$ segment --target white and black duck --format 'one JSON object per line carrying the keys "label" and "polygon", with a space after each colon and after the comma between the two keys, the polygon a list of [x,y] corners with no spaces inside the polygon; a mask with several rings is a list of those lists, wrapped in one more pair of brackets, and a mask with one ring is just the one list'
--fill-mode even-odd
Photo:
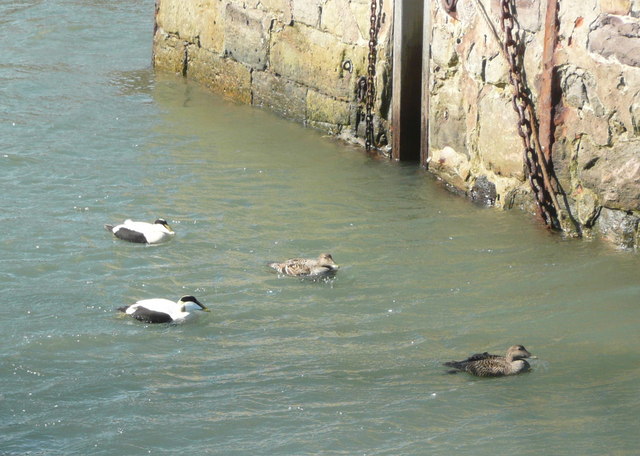
{"label": "white and black duck", "polygon": [[514,345],[508,349],[505,356],[499,355],[494,355],[487,352],[475,354],[464,360],[460,361],[452,361],[444,363],[445,366],[454,368],[448,373],[455,373],[459,371],[466,372],[473,375],[483,377],[495,377],[519,374],[530,370],[530,365],[524,358],[536,359],[523,345]]}
{"label": "white and black duck", "polygon": [[168,224],[166,220],[162,219],[157,219],[154,223],[138,222],[127,219],[122,224],[116,225],[105,225],[105,229],[113,233],[118,238],[127,241],[136,243],[157,244],[170,240],[175,234]]}
{"label": "white and black duck", "polygon": [[276,262],[268,263],[268,266],[274,269],[279,273],[285,275],[299,277],[320,277],[334,275],[339,268],[339,265],[335,263],[331,255],[327,253],[322,253],[317,259],[295,258],[290,259],[283,262]]}
{"label": "white and black duck", "polygon": [[196,298],[194,296],[188,295],[181,298],[176,302],[162,298],[157,298],[141,300],[131,305],[118,308],[118,310],[138,320],[148,323],[165,323],[178,322],[190,319],[201,311],[209,312],[209,309]]}

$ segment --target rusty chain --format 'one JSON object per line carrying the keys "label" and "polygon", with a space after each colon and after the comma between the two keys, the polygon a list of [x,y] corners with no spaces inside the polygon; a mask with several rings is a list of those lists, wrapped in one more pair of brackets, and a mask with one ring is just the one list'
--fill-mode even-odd
{"label": "rusty chain", "polygon": [[[368,64],[367,70],[365,102],[366,113],[365,118],[365,147],[368,152],[373,148],[375,143],[373,110],[375,102],[375,85],[374,80],[376,72],[376,68],[377,54],[376,50],[377,42],[377,37],[380,26],[380,16],[382,8],[382,0],[379,0],[380,4],[378,6],[378,0],[371,0],[370,16]],[[359,90],[362,90],[362,84],[360,84]]]}
{"label": "rusty chain", "polygon": [[533,103],[528,94],[522,72],[521,55],[518,47],[518,43],[514,37],[515,20],[511,6],[512,0],[501,0],[501,27],[504,34],[503,50],[509,66],[509,79],[514,91],[512,102],[519,119],[518,124],[518,132],[523,141],[524,149],[524,159],[527,176],[535,198],[539,214],[548,227],[554,229],[561,229],[559,218],[559,209],[554,191],[549,180],[547,165],[542,154],[538,139],[537,125],[533,109]]}
{"label": "rusty chain", "polygon": [[457,12],[457,1],[459,0],[442,0],[443,6],[446,12],[450,15],[455,15]]}

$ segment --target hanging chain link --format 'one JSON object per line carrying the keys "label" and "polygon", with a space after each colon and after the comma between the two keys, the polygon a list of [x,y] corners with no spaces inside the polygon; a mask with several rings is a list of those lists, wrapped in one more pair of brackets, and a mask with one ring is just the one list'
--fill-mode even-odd
{"label": "hanging chain link", "polygon": [[546,163],[541,155],[541,149],[538,141],[537,126],[533,108],[533,104],[527,92],[522,73],[518,44],[514,37],[515,20],[511,7],[511,0],[501,0],[501,27],[504,34],[503,50],[509,65],[509,80],[513,87],[514,92],[512,101],[514,109],[519,117],[518,126],[518,132],[523,141],[524,149],[524,160],[528,179],[534,194],[539,214],[547,226],[554,229],[561,229],[558,217],[558,207],[554,191],[549,181]]}
{"label": "hanging chain link", "polygon": [[375,143],[373,110],[376,96],[374,79],[376,72],[376,68],[377,54],[376,50],[377,42],[377,37],[380,25],[380,15],[382,7],[382,0],[380,0],[380,5],[378,5],[378,0],[371,0],[370,17],[369,40],[368,45],[369,49],[368,56],[368,68],[366,82],[366,86],[365,105],[366,109],[365,122],[366,127],[365,132],[365,147],[368,152],[373,148]]}
{"label": "hanging chain link", "polygon": [[446,12],[450,15],[455,15],[457,12],[457,1],[459,0],[443,0],[443,6]]}

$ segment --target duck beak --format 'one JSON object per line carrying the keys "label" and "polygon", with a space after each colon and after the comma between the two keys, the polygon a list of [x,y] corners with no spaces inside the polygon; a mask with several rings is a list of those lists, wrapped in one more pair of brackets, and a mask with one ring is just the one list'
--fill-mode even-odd
{"label": "duck beak", "polygon": [[210,312],[210,309],[205,307],[205,308],[200,309],[205,312]]}
{"label": "duck beak", "polygon": [[331,269],[333,270],[337,270],[341,267],[337,264],[333,264],[332,266],[331,264]]}
{"label": "duck beak", "polygon": [[170,233],[174,233],[174,232],[170,226],[165,224],[164,226]]}
{"label": "duck beak", "polygon": [[530,355],[529,358],[530,359],[538,359],[538,357],[534,355]]}

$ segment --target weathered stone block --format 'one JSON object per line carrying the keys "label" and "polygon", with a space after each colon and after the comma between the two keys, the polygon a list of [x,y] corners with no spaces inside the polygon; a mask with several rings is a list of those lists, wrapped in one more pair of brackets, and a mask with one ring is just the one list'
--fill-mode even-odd
{"label": "weathered stone block", "polygon": [[593,52],[607,59],[613,58],[622,64],[640,68],[640,23],[637,19],[627,18],[624,19],[618,16],[603,15],[591,26],[591,30],[589,34],[589,51]]}
{"label": "weathered stone block", "polygon": [[553,173],[560,183],[560,186],[568,192],[574,184],[572,184],[572,175],[573,171],[572,164],[572,157],[574,156],[576,148],[576,144],[580,140],[574,138],[570,139],[565,136],[556,128],[555,135],[556,138],[552,148],[552,162],[551,164]]}
{"label": "weathered stone block", "polygon": [[632,210],[640,210],[640,141],[624,142],[619,142],[610,148],[598,148],[588,141],[583,139],[577,152],[576,165],[576,175],[584,187],[588,187],[597,194],[602,205],[613,209]]}
{"label": "weathered stone block", "polygon": [[604,238],[624,248],[630,248],[637,247],[636,243],[637,239],[637,233],[639,220],[636,216],[625,213],[624,211],[612,210],[608,208],[603,208],[597,221],[600,232]]}
{"label": "weathered stone block", "polygon": [[631,6],[631,0],[599,0],[600,7],[602,12],[604,13],[620,15],[625,15],[629,13]]}
{"label": "weathered stone block", "polygon": [[[610,145],[612,141],[612,137],[608,120],[606,118],[595,116],[592,111],[585,110],[573,112],[576,116],[575,122],[575,126],[582,130],[582,132],[588,135],[598,146],[606,146]],[[566,117],[567,121],[570,117]]]}
{"label": "weathered stone block", "polygon": [[493,174],[490,179],[496,188],[496,197],[495,206],[501,208],[510,209],[518,206],[521,210],[531,214],[536,214],[537,209],[529,183],[512,178],[507,178]]}
{"label": "weathered stone block", "polygon": [[542,15],[541,12],[541,5],[544,3],[539,0],[516,0],[515,8],[516,8],[519,26],[526,30],[532,32],[538,32],[541,28]]}
{"label": "weathered stone block", "polygon": [[601,209],[597,195],[592,191],[581,186],[571,195],[575,200],[576,215],[580,224],[588,228],[592,226]]}
{"label": "weathered stone block", "polygon": [[633,128],[633,134],[636,136],[640,136],[640,103],[635,103],[629,106],[629,111],[630,111]]}
{"label": "weathered stone block", "polygon": [[563,78],[562,84],[563,88],[563,95],[567,105],[581,109],[588,102],[588,98],[585,86],[581,78],[574,74],[568,74],[567,77]]}
{"label": "weathered stone block", "polygon": [[202,0],[199,2],[198,15],[199,43],[203,48],[216,53],[222,53],[224,42],[224,26],[223,11],[221,11],[221,3],[217,0]]}
{"label": "weathered stone block", "polygon": [[477,6],[474,2],[470,1],[458,1],[456,5],[456,9],[457,15],[459,21],[463,22],[465,27],[472,26],[478,14]]}
{"label": "weathered stone block", "polygon": [[507,63],[500,53],[496,53],[493,55],[488,57],[486,61],[484,77],[487,83],[501,87],[505,87],[508,83],[508,79],[509,71]]}
{"label": "weathered stone block", "polygon": [[343,125],[338,125],[331,123],[311,121],[307,121],[306,125],[312,128],[324,131],[330,135],[339,136],[343,131]]}
{"label": "weathered stone block", "polygon": [[441,149],[431,149],[431,154],[429,164],[429,170],[442,178],[446,182],[463,191],[467,191],[467,181],[470,175],[471,165],[466,155],[459,153],[450,147],[445,147]]}
{"label": "weathered stone block", "polygon": [[[540,29],[541,19],[541,3],[544,4],[538,0],[512,0],[513,6],[516,12],[517,20],[520,28],[534,33]],[[501,15],[501,0],[489,0],[484,3],[485,8],[498,29]],[[472,8],[476,6],[473,1],[459,1],[458,4],[465,3],[467,8]],[[590,8],[592,0],[588,1]]]}
{"label": "weathered stone block", "polygon": [[630,140],[637,136],[635,124],[634,104],[640,103],[640,91],[635,89],[640,86],[640,71],[627,67],[622,72],[618,73],[611,71],[611,68],[602,68],[598,66],[595,76],[598,81],[599,97],[607,113],[606,117],[610,126],[610,132],[613,140]]}
{"label": "weathered stone block", "polygon": [[319,27],[320,23],[320,18],[322,10],[322,5],[327,0],[292,0],[292,15],[293,21],[302,23],[314,27]]}
{"label": "weathered stone block", "polygon": [[578,67],[571,65],[566,65],[559,68],[560,82],[565,103],[573,107],[590,110],[597,116],[602,118],[606,113],[605,108],[599,98],[597,92],[597,80],[590,72]]}
{"label": "weathered stone block", "polygon": [[431,97],[430,110],[431,124],[430,122],[431,135],[431,144],[434,149],[442,149],[449,147],[457,152],[469,155],[469,151],[467,145],[467,130],[466,117],[464,107],[464,97],[461,80],[458,72],[455,77],[446,78],[449,75],[441,71],[442,76],[444,77],[443,84]]}
{"label": "weathered stone block", "polygon": [[267,65],[267,59],[269,43],[269,35],[271,19],[265,16],[264,12],[256,9],[247,9],[239,7],[233,4],[228,4],[226,9],[225,32],[224,51],[226,56],[230,56],[235,60],[259,70],[265,69]]}
{"label": "weathered stone block", "polygon": [[443,27],[434,27],[432,31],[431,50],[432,59],[435,64],[445,68],[453,67],[458,64],[459,59],[454,46],[455,40],[450,31]]}
{"label": "weathered stone block", "polygon": [[306,100],[307,88],[291,81],[274,75],[268,72],[253,71],[253,104],[258,106],[265,107],[283,116],[297,121],[302,122],[306,119]]}
{"label": "weathered stone block", "polygon": [[265,12],[266,15],[275,19],[283,23],[290,23],[292,19],[292,6],[290,0],[253,0],[245,2],[249,8],[259,9]]}
{"label": "weathered stone block", "polygon": [[234,100],[247,104],[251,104],[251,69],[241,64],[229,59],[223,58],[211,52],[196,46],[190,46],[187,50],[188,61],[187,62],[187,73],[189,77],[199,81],[210,88],[214,91]]}
{"label": "weathered stone block", "polygon": [[[464,67],[473,78],[480,81],[484,80],[484,74],[487,50],[486,46],[482,46],[474,41],[471,41],[468,46],[468,51],[463,62]],[[464,37],[466,42],[468,37]]]}
{"label": "weathered stone block", "polygon": [[345,100],[351,98],[351,74],[342,67],[343,61],[348,58],[348,47],[334,36],[307,26],[296,23],[292,26],[285,26],[278,32],[272,33],[270,54],[271,70],[277,74],[294,81],[318,90],[333,97]]}
{"label": "weathered stone block", "polygon": [[160,3],[160,8],[156,17],[157,26],[165,32],[171,34],[179,35],[182,39],[194,42],[198,35],[198,31],[196,25],[199,22],[197,16],[197,7],[196,9],[197,0],[162,0]]}
{"label": "weathered stone block", "polygon": [[497,174],[508,177],[513,177],[519,180],[524,180],[523,165],[523,143],[517,132],[518,117],[513,109],[510,99],[493,91],[482,98],[479,103],[478,110],[479,125],[478,148],[479,154],[486,166]]}
{"label": "weathered stone block", "polygon": [[506,61],[495,46],[488,47],[472,41],[469,46],[469,50],[466,58],[464,61],[464,67],[476,80],[503,87],[507,85],[508,81],[508,67]]}
{"label": "weathered stone block", "polygon": [[[358,34],[361,39],[368,41],[370,32],[370,14],[371,4],[370,0],[352,0],[349,6],[351,10],[353,18],[355,19],[358,29]],[[384,22],[392,22],[390,21],[382,21],[380,32],[380,36],[386,36],[385,27],[388,25]],[[385,14],[386,2],[383,6],[383,15]]]}
{"label": "weathered stone block", "polygon": [[498,195],[502,195],[502,201],[500,207],[507,209],[519,208],[519,209],[532,215],[537,214],[537,210],[531,190],[527,182],[527,184],[505,186],[502,192],[498,191]]}
{"label": "weathered stone block", "polygon": [[160,7],[156,20],[158,27],[167,33],[174,34],[185,40],[202,46],[213,52],[220,52],[222,48],[223,36],[223,26],[220,15],[220,2],[216,0],[161,0]]}
{"label": "weathered stone block", "polygon": [[186,51],[185,42],[175,36],[167,35],[158,30],[154,38],[154,46],[153,63],[155,68],[160,69],[178,74],[183,74],[185,69],[186,61]]}
{"label": "weathered stone block", "polygon": [[355,44],[361,39],[360,30],[352,8],[351,7],[352,2],[349,0],[327,0],[322,9],[320,20],[320,25],[321,29],[333,34],[340,38],[346,43]]}
{"label": "weathered stone block", "polygon": [[350,123],[350,105],[348,102],[340,101],[322,94],[313,90],[309,90],[307,94],[307,117],[309,121],[328,123],[338,125],[346,125]]}

